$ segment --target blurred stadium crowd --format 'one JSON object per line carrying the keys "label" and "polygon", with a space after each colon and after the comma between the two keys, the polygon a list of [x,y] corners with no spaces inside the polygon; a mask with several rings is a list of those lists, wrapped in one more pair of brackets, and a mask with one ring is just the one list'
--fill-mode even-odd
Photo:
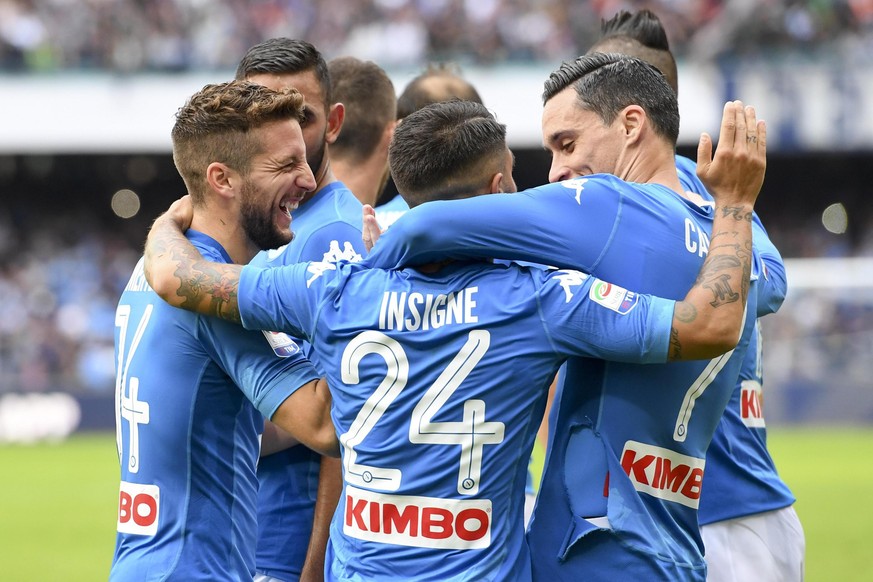
{"label": "blurred stadium crowd", "polygon": [[[0,72],[22,74],[63,71],[171,72],[233,69],[246,48],[271,36],[289,36],[313,40],[327,57],[349,53],[387,67],[421,67],[428,61],[448,60],[479,65],[541,61],[558,62],[587,48],[597,36],[600,19],[623,9],[653,8],[666,24],[674,51],[684,59],[715,59],[737,53],[744,55],[825,52],[827,56],[873,63],[873,0],[591,0],[356,0],[148,0],[0,0]],[[4,213],[0,220],[0,392],[46,393],[59,390],[82,394],[112,394],[114,386],[114,313],[117,299],[140,253],[141,240],[93,217],[62,218],[45,213],[22,220]],[[866,395],[869,382],[869,354],[873,353],[873,303],[870,288],[861,302],[856,294],[824,292],[790,294],[779,320],[764,324],[777,365],[767,367],[771,379],[793,387],[793,392],[783,392],[786,410],[803,420],[825,399],[820,390],[823,380]],[[794,224],[789,220],[767,225],[786,258],[873,256],[873,224],[863,225],[853,244],[822,229],[817,214],[808,223]],[[873,418],[872,401],[856,405],[854,412]]]}
{"label": "blurred stadium crowd", "polygon": [[[7,216],[0,218],[0,335],[0,397],[5,392],[39,393],[61,391],[83,394],[111,394],[114,388],[113,317],[117,300],[140,253],[139,243],[121,238],[118,232],[83,217],[42,219],[30,229],[14,226]],[[769,388],[768,415],[772,420],[795,421],[844,417],[847,403],[855,401],[849,412],[857,417],[873,420],[873,395],[864,387],[869,385],[869,354],[873,352],[873,306],[871,290],[793,289],[778,317],[765,318],[764,331],[768,339],[767,365]],[[770,232],[787,258],[847,256],[850,248],[825,235],[795,236],[794,231]],[[853,254],[873,257],[873,236]],[[862,401],[852,400],[867,394]]]}
{"label": "blurred stadium crowd", "polygon": [[386,66],[417,66],[429,60],[494,63],[560,59],[576,55],[596,40],[601,17],[609,18],[619,10],[649,8],[657,12],[671,35],[672,50],[680,58],[708,59],[737,54],[777,55],[785,51],[807,55],[813,50],[873,63],[873,2],[867,0],[593,0],[589,2],[567,0],[321,0],[317,2],[293,0],[0,0],[0,68],[7,71],[107,70],[121,72],[155,71],[160,72],[234,68],[239,57],[250,46],[272,36],[287,36],[314,41],[325,55],[353,54]]}
{"label": "blurred stadium crowd", "polygon": [[118,239],[116,234],[87,223],[87,219],[71,216],[42,219],[27,229],[14,227],[9,215],[0,217],[0,365],[0,391],[47,392],[60,390],[112,392],[114,385],[114,314],[118,298],[140,253],[135,247]]}

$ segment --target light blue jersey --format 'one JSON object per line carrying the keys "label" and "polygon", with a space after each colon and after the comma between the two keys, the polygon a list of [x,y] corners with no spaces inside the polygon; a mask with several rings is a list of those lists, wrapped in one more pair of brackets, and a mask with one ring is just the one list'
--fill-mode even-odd
{"label": "light blue jersey", "polygon": [[[570,359],[552,409],[550,448],[529,535],[535,580],[705,580],[705,565],[697,515],[707,447],[732,392],[754,325],[758,297],[753,283],[743,334],[735,351],[714,359],[645,367],[587,359]],[[710,213],[661,185],[630,184],[610,175],[591,175],[512,194],[499,194],[448,202],[436,202],[408,211],[380,240],[365,263],[381,267],[421,263],[448,257],[493,256],[576,268],[634,290],[679,299],[691,288],[708,250],[712,219]]]}
{"label": "light blue jersey", "polygon": [[375,208],[376,218],[378,223],[382,229],[386,229],[410,209],[408,205],[401,195],[398,194],[389,201]]}
{"label": "light blue jersey", "polygon": [[449,264],[433,276],[414,270],[387,271],[362,268],[361,264],[310,263],[283,269],[243,268],[239,291],[240,314],[245,327],[266,326],[309,338],[326,369],[333,398],[332,416],[342,445],[344,491],[331,526],[326,577],[330,580],[524,581],[530,579],[530,560],[523,529],[524,490],[529,457],[545,405],[547,388],[562,360],[571,354],[638,362],[663,362],[666,358],[674,301],[641,296],[574,271],[550,271],[484,263]]}
{"label": "light blue jersey", "polygon": [[[761,355],[762,349],[759,325],[742,366],[737,384],[707,452],[707,473],[699,510],[699,525],[738,518],[778,509],[792,505],[795,499],[789,488],[780,478],[766,444],[766,426],[762,403],[763,372]],[[762,259],[763,267],[758,289],[769,287],[769,301],[758,300],[758,315],[762,316],[776,311],[780,307],[787,288],[784,266],[781,256],[770,240],[756,214],[753,223],[754,244]],[[708,199],[712,199],[696,175],[696,166],[691,160],[677,155],[676,160],[680,178],[685,188]]]}
{"label": "light blue jersey", "polygon": [[[116,393],[117,440],[121,471],[116,548],[109,579],[117,581],[174,580],[251,580],[254,571],[257,481],[255,471],[264,416],[270,418],[281,403],[299,387],[319,376],[288,336],[241,330],[235,324],[173,308],[160,299],[146,283],[141,259],[117,304],[115,338],[117,370]],[[189,229],[188,237],[207,259],[229,264],[230,258],[214,239]]]}
{"label": "light blue jersey", "polygon": [[[287,582],[293,582],[299,578],[305,558],[312,529],[320,463],[320,455],[301,445],[262,458],[258,466],[259,481],[257,570]],[[292,213],[292,230],[295,236],[290,244],[280,249],[262,252],[250,263],[259,266],[279,266],[306,261],[319,261],[358,260],[365,251],[362,241],[362,206],[353,193],[340,182],[334,182],[321,189],[318,193]],[[301,342],[301,347],[323,374],[324,370],[308,343]]]}

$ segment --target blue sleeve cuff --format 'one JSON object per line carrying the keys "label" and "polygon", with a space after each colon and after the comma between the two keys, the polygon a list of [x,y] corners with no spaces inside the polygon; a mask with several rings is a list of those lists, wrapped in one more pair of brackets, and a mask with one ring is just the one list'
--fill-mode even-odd
{"label": "blue sleeve cuff", "polygon": [[649,328],[648,341],[646,363],[663,363],[667,361],[674,310],[676,301],[653,296],[649,308]]}
{"label": "blue sleeve cuff", "polygon": [[296,366],[289,371],[287,370],[274,381],[272,385],[263,391],[260,398],[254,403],[256,407],[267,419],[271,419],[282,403],[304,385],[313,380],[317,380],[321,376],[313,365],[306,359],[302,359]]}

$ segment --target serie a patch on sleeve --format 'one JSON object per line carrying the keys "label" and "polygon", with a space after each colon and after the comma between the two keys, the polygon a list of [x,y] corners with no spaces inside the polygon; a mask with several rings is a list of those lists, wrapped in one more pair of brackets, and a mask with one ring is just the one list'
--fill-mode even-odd
{"label": "serie a patch on sleeve", "polygon": [[636,306],[639,301],[639,294],[627,290],[618,286],[598,279],[592,285],[589,292],[589,297],[592,301],[618,313],[623,315],[628,313]]}
{"label": "serie a patch on sleeve", "polygon": [[300,348],[292,338],[286,334],[281,332],[263,331],[263,333],[276,355],[283,358],[292,356],[300,352]]}

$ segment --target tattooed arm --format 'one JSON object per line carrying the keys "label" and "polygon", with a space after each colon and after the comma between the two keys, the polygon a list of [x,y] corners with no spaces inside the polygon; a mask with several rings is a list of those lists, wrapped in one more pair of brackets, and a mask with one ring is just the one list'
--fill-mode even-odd
{"label": "tattooed arm", "polygon": [[175,202],[166,213],[160,216],[153,225],[146,242],[144,256],[145,275],[149,284],[162,299],[174,306],[239,323],[238,291],[241,265],[216,263],[205,259],[183,234],[184,225],[189,224],[190,203],[186,197]]}
{"label": "tattooed arm", "polygon": [[740,337],[749,289],[752,252],[752,221],[753,207],[763,182],[766,165],[766,127],[763,121],[757,121],[754,109],[736,101],[725,105],[718,147],[713,159],[711,139],[705,133],[701,138],[698,150],[698,175],[716,200],[715,214],[708,254],[694,285],[685,298],[675,305],[669,355],[670,360],[711,358],[733,348]]}

